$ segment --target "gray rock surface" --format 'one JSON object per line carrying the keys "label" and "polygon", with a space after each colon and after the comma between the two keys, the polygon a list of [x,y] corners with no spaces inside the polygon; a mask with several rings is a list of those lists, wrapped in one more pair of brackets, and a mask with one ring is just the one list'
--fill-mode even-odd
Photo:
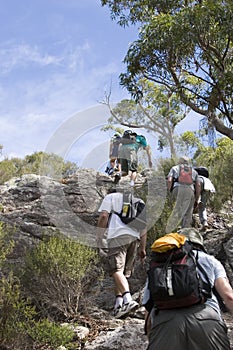
{"label": "gray rock surface", "polygon": [[[75,239],[79,239],[91,245],[95,246],[95,230],[98,213],[98,208],[102,199],[113,185],[113,179],[97,172],[92,169],[81,169],[74,175],[58,181],[43,176],[25,175],[20,178],[13,179],[0,187],[0,221],[4,222],[12,227],[16,244],[11,260],[18,262],[23,256],[26,248],[35,244],[46,235],[53,235],[58,228],[65,234]],[[90,298],[94,303],[95,307],[89,310],[91,317],[105,325],[92,341],[85,344],[84,349],[113,350],[125,349],[140,350],[146,349],[147,340],[143,330],[144,324],[143,307],[125,320],[115,320],[112,313],[114,290],[111,278],[106,277],[99,293],[94,295],[90,292]],[[233,285],[233,248],[232,203],[229,202],[219,217],[209,212],[211,227],[203,235],[208,251],[219,259],[226,268],[230,280]],[[151,211],[160,213],[162,208],[164,196],[164,180],[161,176],[154,179],[151,173],[144,176],[139,174],[135,190],[139,195],[146,193],[146,189],[151,186],[155,192],[155,197],[152,191],[147,194],[148,206]],[[140,303],[146,276],[146,268],[137,263],[133,276],[130,280],[134,299]],[[232,316],[224,314],[228,327],[231,340],[232,338]],[[120,181],[130,182],[127,178]],[[148,177],[150,181],[148,186]]]}

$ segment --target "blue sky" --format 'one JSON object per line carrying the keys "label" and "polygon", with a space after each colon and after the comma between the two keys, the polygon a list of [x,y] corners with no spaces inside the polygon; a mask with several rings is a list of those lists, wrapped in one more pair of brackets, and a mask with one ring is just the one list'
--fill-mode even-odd
{"label": "blue sky", "polygon": [[[100,143],[105,145],[111,134],[97,133],[98,125],[102,125],[107,116],[98,109],[99,101],[103,100],[105,92],[112,90],[112,102],[118,102],[123,98],[128,97],[127,92],[120,87],[118,77],[124,69],[123,60],[130,42],[136,39],[137,35],[136,27],[123,29],[110,19],[110,14],[108,8],[102,7],[99,0],[7,0],[1,5],[0,10],[1,27],[0,36],[0,127],[1,133],[0,142],[3,146],[3,157],[21,157],[39,151],[48,151],[56,145],[57,153],[68,159],[72,153],[72,149],[79,139],[83,146],[86,141],[83,137],[90,131],[88,146],[85,153],[83,147],[76,151],[77,160],[73,154],[72,159],[78,163],[82,154],[86,160],[93,148],[100,146],[96,140],[102,138]],[[71,143],[64,150],[60,150],[64,135],[58,132],[65,130],[70,121],[74,116],[78,139],[74,138],[75,133],[71,125],[69,131],[73,134]],[[79,131],[79,118],[83,120],[90,119],[85,130]],[[91,111],[89,115],[81,113],[87,110]],[[66,137],[70,136],[66,129]],[[100,158],[99,165],[104,161]],[[55,138],[59,134],[60,139]]]}
{"label": "blue sky", "polygon": [[101,7],[99,0],[9,0],[0,7],[1,28],[0,35],[0,72],[1,76],[0,89],[0,117],[1,136],[0,143],[4,146],[3,151],[8,157],[15,156],[21,157],[46,148],[47,143],[54,132],[63,122],[78,111],[83,110],[97,104],[104,98],[104,93],[112,86],[112,96],[117,101],[126,96],[126,91],[118,87],[118,76],[123,68],[122,61],[129,43],[135,36],[135,30],[131,29],[124,30],[111,21],[108,9]]}

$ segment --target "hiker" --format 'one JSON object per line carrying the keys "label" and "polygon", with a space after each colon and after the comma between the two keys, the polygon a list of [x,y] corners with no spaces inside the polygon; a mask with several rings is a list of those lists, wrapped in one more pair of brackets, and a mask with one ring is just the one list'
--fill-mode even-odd
{"label": "hiker", "polygon": [[120,164],[118,154],[119,146],[121,141],[121,137],[120,133],[116,132],[113,136],[110,141],[109,156],[109,161],[106,168],[105,172],[109,175],[111,176],[114,175],[115,177],[115,183],[116,183],[120,180],[121,176]]}
{"label": "hiker", "polygon": [[110,141],[109,158],[112,159],[118,159],[118,151],[121,140],[121,136],[120,133],[116,132],[113,136]]}
{"label": "hiker", "polygon": [[211,194],[211,193],[215,193],[215,188],[213,184],[209,178],[209,172],[207,168],[202,166],[199,166],[194,168],[197,172],[199,176],[199,178],[201,189],[200,198],[199,198],[197,210],[198,210],[199,218],[201,225],[202,225],[201,230],[204,231],[208,228],[207,211],[206,207]]}
{"label": "hiker", "polygon": [[[217,350],[230,350],[230,344],[227,335],[227,328],[222,318],[218,301],[214,293],[205,302],[186,307],[162,310],[156,310],[151,299],[151,295],[147,285],[143,297],[143,304],[147,311],[146,333],[148,334],[149,344],[146,350],[162,349],[171,350],[175,349],[184,350]],[[196,257],[198,253],[198,262],[202,269],[197,267],[202,279],[207,282],[204,275],[207,275],[212,288],[214,287],[223,300],[227,309],[233,314],[233,290],[227,278],[225,269],[221,263],[213,256],[206,253],[203,242],[203,238],[200,232],[193,228],[184,228],[178,232],[185,236],[187,240],[191,242],[194,248],[194,253]],[[201,273],[204,269],[205,274]]]}
{"label": "hiker", "polygon": [[[107,232],[107,250],[109,275],[112,276],[115,284],[115,293],[114,316],[118,318],[126,317],[129,313],[133,311],[138,307],[138,303],[132,299],[132,297],[129,286],[128,279],[132,273],[137,253],[143,264],[146,256],[146,250],[145,252],[147,234],[146,225],[139,231],[130,227],[129,224],[124,224],[119,216],[123,209],[124,205],[128,204],[123,202],[123,198],[129,194],[127,189],[119,188],[117,192],[110,193],[105,196],[99,209],[99,216],[97,226],[97,244],[100,249],[104,246],[103,239]],[[139,200],[144,203],[140,198]]]}
{"label": "hiker", "polygon": [[111,176],[111,175],[115,175],[114,174],[118,169],[118,167],[116,159],[113,158],[109,160],[106,167],[105,172],[107,174]]}
{"label": "hiker", "polygon": [[189,158],[185,156],[179,158],[178,166],[177,164],[171,168],[167,177],[167,187],[170,194],[171,192],[171,199],[176,202],[172,213],[167,223],[166,232],[173,232],[181,223],[181,228],[188,227],[192,227],[192,218],[193,210],[199,200],[200,196],[200,181],[198,177],[198,174],[190,164]]}
{"label": "hiker", "polygon": [[130,186],[134,186],[137,174],[138,166],[138,153],[139,149],[143,148],[147,154],[149,167],[152,168],[151,151],[146,139],[144,135],[137,135],[137,133],[130,130],[126,130],[122,136],[121,143],[119,149],[120,170],[122,173],[122,175],[130,175]]}

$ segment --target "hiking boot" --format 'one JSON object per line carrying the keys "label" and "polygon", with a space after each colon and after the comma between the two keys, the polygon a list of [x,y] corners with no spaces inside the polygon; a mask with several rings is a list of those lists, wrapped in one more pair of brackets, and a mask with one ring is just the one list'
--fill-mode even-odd
{"label": "hiking boot", "polygon": [[121,307],[119,311],[116,315],[115,317],[118,318],[123,318],[127,317],[129,313],[134,311],[138,308],[139,304],[135,301],[133,300],[127,304],[125,304]]}

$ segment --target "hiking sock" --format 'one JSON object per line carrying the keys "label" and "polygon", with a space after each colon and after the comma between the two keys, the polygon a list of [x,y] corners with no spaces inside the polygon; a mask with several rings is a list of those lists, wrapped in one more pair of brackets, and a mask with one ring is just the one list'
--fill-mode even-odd
{"label": "hiking sock", "polygon": [[123,299],[122,295],[116,295],[115,304],[114,309],[116,309],[122,307],[123,303]]}
{"label": "hiking sock", "polygon": [[128,291],[127,291],[122,294],[123,300],[123,304],[127,304],[131,302],[132,301],[132,297],[130,292]]}

